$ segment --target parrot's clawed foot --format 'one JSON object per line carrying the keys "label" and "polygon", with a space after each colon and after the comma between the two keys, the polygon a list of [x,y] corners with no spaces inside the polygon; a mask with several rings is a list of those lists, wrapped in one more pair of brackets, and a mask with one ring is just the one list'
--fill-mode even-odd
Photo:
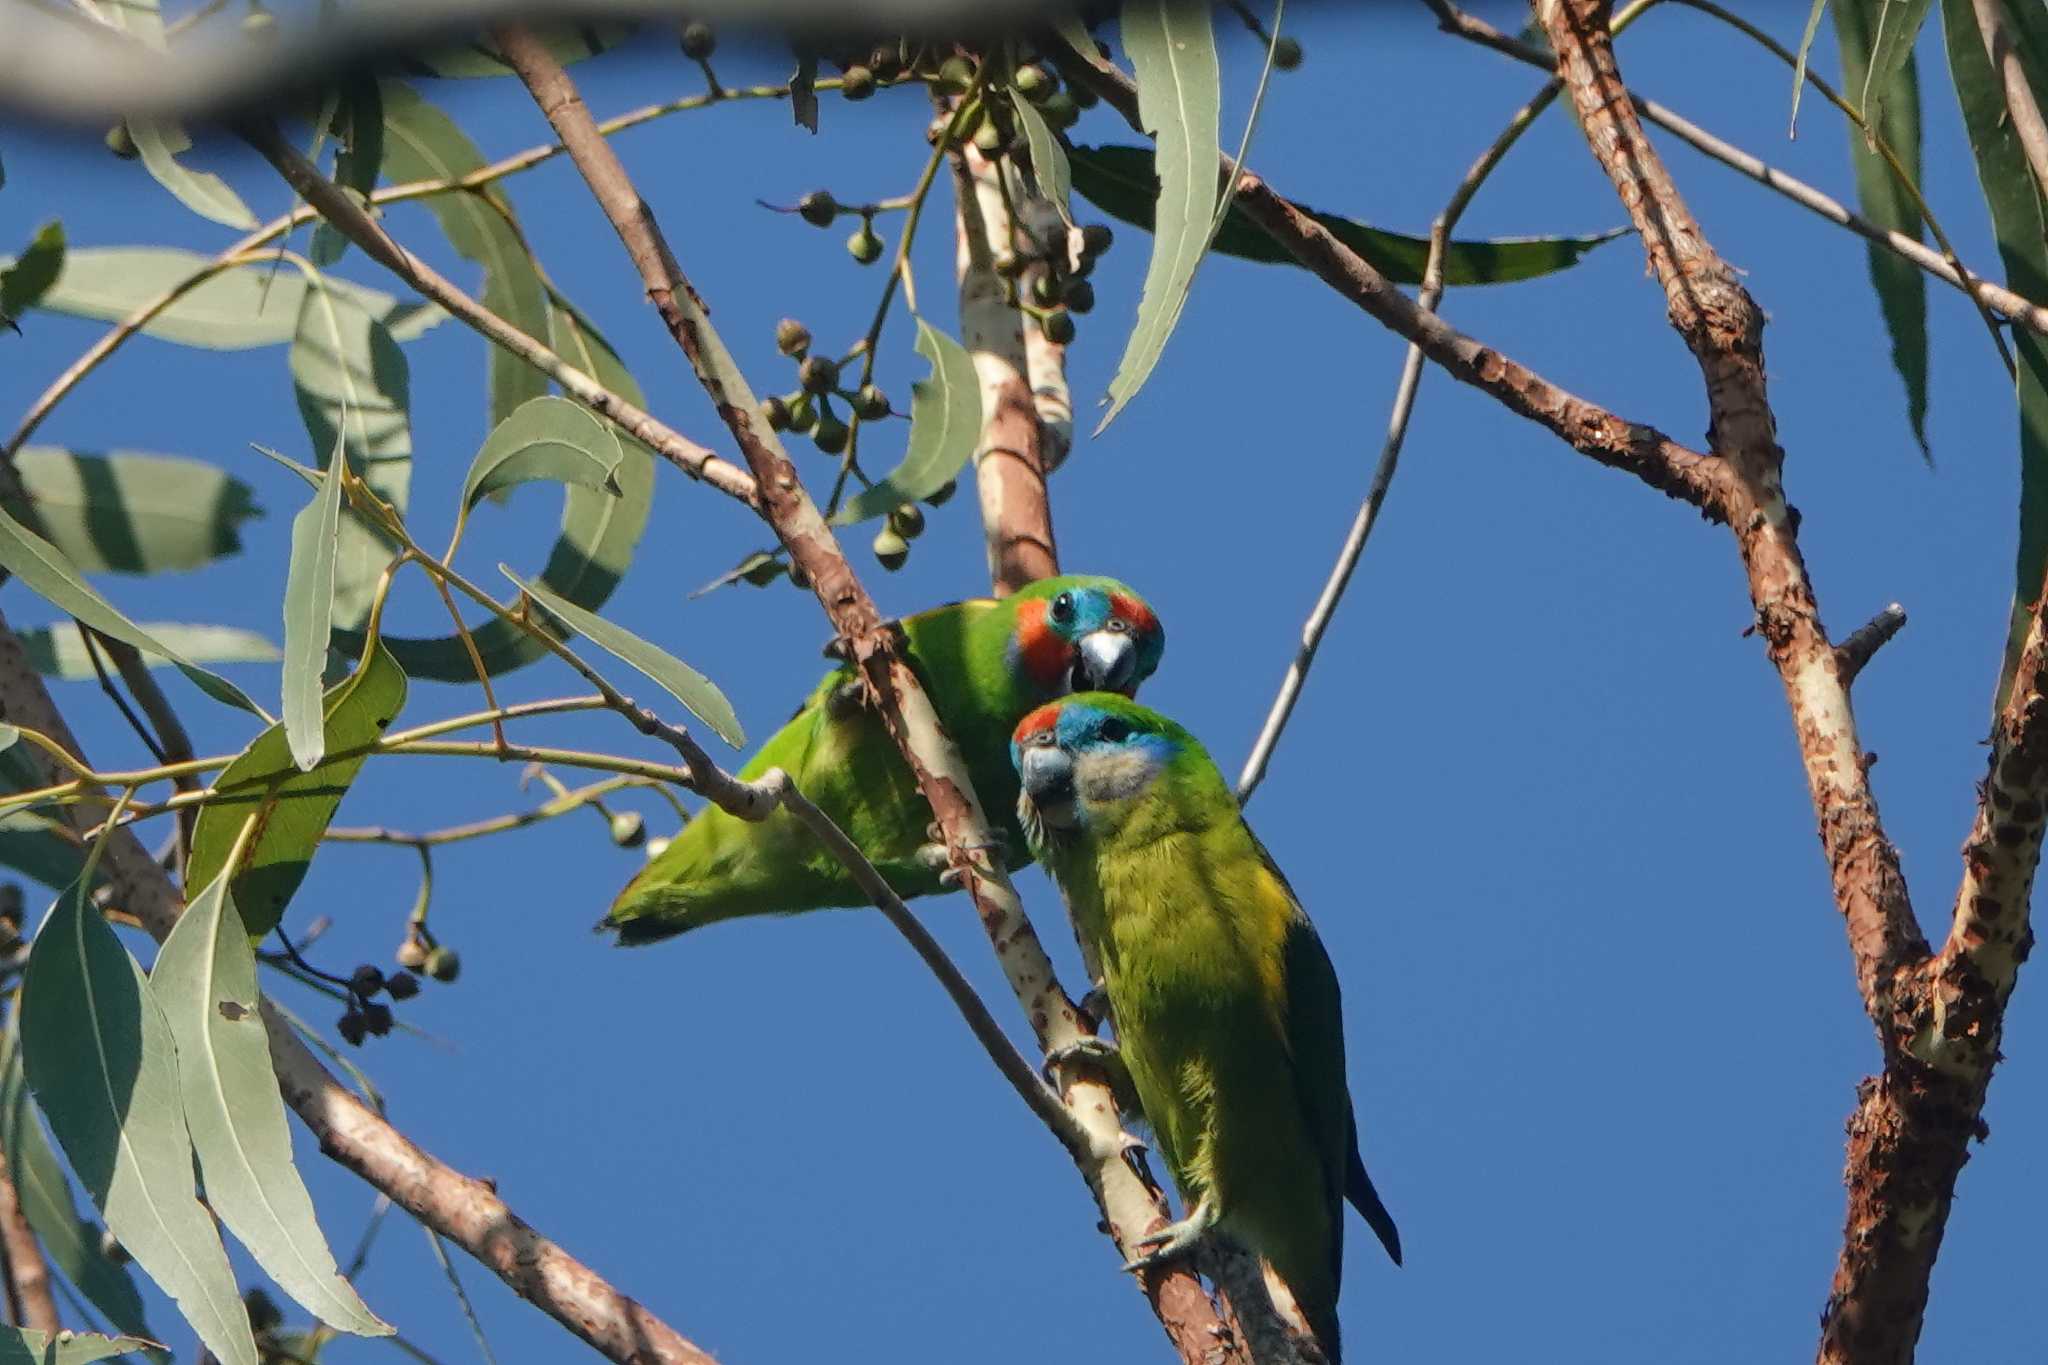
{"label": "parrot's clawed foot", "polygon": [[1200,1243],[1218,1219],[1210,1200],[1205,1197],[1197,1203],[1194,1209],[1183,1219],[1138,1239],[1135,1245],[1144,1250],[1123,1267],[1128,1271],[1138,1271],[1188,1254]]}
{"label": "parrot's clawed foot", "polygon": [[[929,831],[936,841],[920,846],[916,855],[920,861],[937,870],[939,883],[948,890],[961,888],[963,869],[952,864],[948,846],[943,840],[938,828],[935,824]],[[1004,847],[1001,842],[994,840],[963,845],[963,849],[977,874],[983,877],[994,876],[994,864],[989,854]]]}
{"label": "parrot's clawed foot", "polygon": [[1104,987],[1098,983],[1090,987],[1079,1003],[1080,1008],[1097,1027],[1113,1024],[1113,1012],[1108,995]]}
{"label": "parrot's clawed foot", "polygon": [[942,839],[920,845],[913,854],[918,863],[934,871],[939,872],[942,882],[946,880],[945,874],[949,870],[950,856],[948,847]]}
{"label": "parrot's clawed foot", "polygon": [[1100,1038],[1087,1036],[1049,1050],[1045,1057],[1042,1070],[1048,1081],[1052,1081],[1058,1068],[1072,1061],[1088,1061],[1109,1070],[1120,1072],[1124,1069],[1119,1050],[1114,1044]]}

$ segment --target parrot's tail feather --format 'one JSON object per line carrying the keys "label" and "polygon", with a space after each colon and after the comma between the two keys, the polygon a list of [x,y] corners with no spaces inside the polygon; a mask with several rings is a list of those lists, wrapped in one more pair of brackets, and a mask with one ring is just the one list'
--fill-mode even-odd
{"label": "parrot's tail feather", "polygon": [[1402,1253],[1399,1233],[1394,1221],[1365,1170],[1362,1160],[1354,1146],[1349,1159],[1346,1187],[1347,1197],[1372,1229],[1396,1266],[1402,1265]]}

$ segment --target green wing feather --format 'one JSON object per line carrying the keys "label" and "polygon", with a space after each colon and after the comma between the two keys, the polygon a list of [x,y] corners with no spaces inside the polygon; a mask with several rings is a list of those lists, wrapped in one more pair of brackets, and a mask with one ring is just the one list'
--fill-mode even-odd
{"label": "green wing feather", "polygon": [[[649,943],[723,919],[866,904],[866,899],[840,866],[795,819],[778,810],[761,822],[748,822],[708,806],[625,887],[599,926],[627,946]],[[795,714],[739,772],[751,780],[778,766],[858,843],[899,894],[907,898],[941,892],[936,869],[920,857],[930,812],[877,713],[860,701],[854,671],[844,664],[826,675]],[[1029,860],[1014,814],[1018,782],[1007,754],[1008,727],[1026,706],[1007,668],[1006,649],[1015,616],[1009,601],[976,599],[938,607],[902,620],[909,660],[950,732],[963,744],[970,774],[1013,870]]]}

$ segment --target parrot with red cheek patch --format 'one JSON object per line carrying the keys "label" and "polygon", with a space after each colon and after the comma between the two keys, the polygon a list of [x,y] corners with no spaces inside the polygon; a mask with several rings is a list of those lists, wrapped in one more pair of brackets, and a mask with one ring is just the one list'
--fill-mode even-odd
{"label": "parrot with red cheek patch", "polygon": [[[1080,689],[1132,694],[1160,663],[1165,635],[1156,615],[1134,590],[1112,578],[1074,575],[1037,580],[1007,598],[970,600],[939,607],[901,620],[907,656],[946,730],[962,750],[974,786],[1002,846],[993,852],[1013,871],[1031,860],[1015,815],[1019,784],[1009,756],[1010,731],[1020,716],[1045,702]],[[624,888],[598,927],[629,947],[654,942],[719,920],[869,903],[839,863],[794,817],[779,809],[760,822],[744,821],[712,805],[701,812]],[[931,842],[931,811],[852,666],[845,663],[825,677],[794,716],[738,773],[751,780],[778,766],[853,839],[904,898],[941,892],[945,850]]]}
{"label": "parrot with red cheek patch", "polygon": [[1077,694],[1044,706],[1018,723],[1012,757],[1021,777],[1020,820],[1040,860],[1061,891],[1085,954],[1098,966],[1117,1036],[1116,1053],[1187,1207],[1185,1218],[1141,1240],[1147,1250],[1134,1265],[1187,1252],[1212,1228],[1221,1228],[1255,1253],[1284,1284],[1331,1365],[1339,1362],[1338,1305],[1345,1200],[1356,1206],[1396,1264],[1402,1259],[1398,1231],[1363,1167],[1347,1081],[1339,988],[1334,968],[1295,894],[1243,819],[1229,782],[1197,740],[1171,719],[1119,694]]}

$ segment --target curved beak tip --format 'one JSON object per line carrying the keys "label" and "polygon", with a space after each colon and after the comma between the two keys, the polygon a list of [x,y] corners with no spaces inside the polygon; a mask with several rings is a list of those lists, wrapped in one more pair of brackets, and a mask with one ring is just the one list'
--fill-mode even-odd
{"label": "curved beak tip", "polygon": [[1137,651],[1135,642],[1128,634],[1097,629],[1079,640],[1077,674],[1089,689],[1129,694],[1134,688]]}

